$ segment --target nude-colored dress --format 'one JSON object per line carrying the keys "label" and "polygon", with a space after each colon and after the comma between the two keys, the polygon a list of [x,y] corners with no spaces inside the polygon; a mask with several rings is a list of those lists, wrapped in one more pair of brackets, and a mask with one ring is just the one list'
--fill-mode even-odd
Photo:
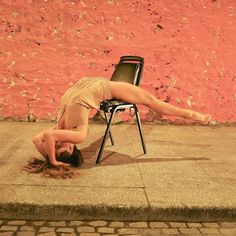
{"label": "nude-colored dress", "polygon": [[111,94],[110,85],[110,81],[104,78],[100,77],[93,78],[85,77],[84,77],[77,82],[65,92],[66,93],[62,96],[60,104],[57,115],[57,121],[59,121],[66,109],[68,107],[75,104],[79,104],[89,109],[95,109],[99,110],[100,106],[100,102],[104,100],[110,99],[112,98]]}

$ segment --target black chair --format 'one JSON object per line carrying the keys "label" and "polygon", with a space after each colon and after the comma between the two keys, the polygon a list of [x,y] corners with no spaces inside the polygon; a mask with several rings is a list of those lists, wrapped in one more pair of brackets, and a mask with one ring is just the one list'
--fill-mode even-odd
{"label": "black chair", "polygon": [[[123,111],[127,108],[134,109],[138,126],[140,136],[142,144],[144,154],[146,153],[146,149],[143,136],[142,134],[141,125],[138,108],[135,104],[128,103],[123,101],[113,100],[106,100],[101,102],[100,106],[100,110],[104,112],[104,115],[106,120],[107,126],[101,145],[97,158],[96,163],[100,163],[100,161],[104,148],[107,136],[109,133],[110,140],[112,145],[114,145],[113,138],[110,129],[112,121],[114,114],[118,111]],[[116,81],[130,83],[139,86],[141,80],[144,63],[144,58],[136,56],[122,56],[119,61],[111,78],[111,81]],[[110,117],[108,121],[107,113],[110,113]]]}

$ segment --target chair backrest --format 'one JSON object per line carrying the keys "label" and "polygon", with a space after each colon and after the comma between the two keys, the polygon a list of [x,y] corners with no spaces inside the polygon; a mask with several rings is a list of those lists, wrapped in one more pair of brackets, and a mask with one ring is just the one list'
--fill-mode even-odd
{"label": "chair backrest", "polygon": [[142,75],[144,63],[144,58],[137,56],[122,56],[120,59],[119,63],[116,66],[115,70],[112,75],[111,80],[111,81],[115,81],[124,82],[130,83],[138,86],[140,83]]}

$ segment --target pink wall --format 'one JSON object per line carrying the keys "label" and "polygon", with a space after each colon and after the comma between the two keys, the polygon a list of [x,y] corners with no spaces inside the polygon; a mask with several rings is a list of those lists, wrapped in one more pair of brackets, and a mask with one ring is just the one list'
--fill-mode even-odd
{"label": "pink wall", "polygon": [[[236,122],[236,0],[230,0],[128,0],[26,0],[18,1],[0,0],[0,119],[27,120],[30,115],[32,119],[54,119],[55,111],[61,95],[67,88],[81,77],[86,76],[101,76],[110,77],[116,63],[121,55],[129,54],[145,56],[145,69],[143,74],[142,87],[146,89],[158,97],[178,106],[212,114],[220,122]],[[142,106],[142,119],[152,121],[157,119],[156,115]]]}

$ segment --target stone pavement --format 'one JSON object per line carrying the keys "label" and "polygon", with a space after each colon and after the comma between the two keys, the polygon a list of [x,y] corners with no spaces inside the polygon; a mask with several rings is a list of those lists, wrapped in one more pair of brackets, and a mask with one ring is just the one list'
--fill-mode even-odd
{"label": "stone pavement", "polygon": [[38,174],[29,174],[20,170],[30,156],[38,155],[30,141],[34,134],[54,125],[47,123],[5,122],[0,122],[0,142],[1,146],[0,161],[0,219],[57,220],[94,220],[98,219],[112,221],[143,221],[147,222],[158,221],[170,222],[174,221],[185,222],[212,222],[235,221],[236,217],[236,126],[227,127],[215,126],[216,127],[160,125],[142,125],[148,153],[142,156],[142,150],[136,125],[113,125],[112,130],[116,145],[111,147],[108,140],[101,165],[96,165],[95,161],[100,142],[105,129],[104,125],[91,125],[88,140],[79,146],[86,161],[80,170],[81,174],[79,178],[65,180],[61,179],[51,179],[42,177]]}
{"label": "stone pavement", "polygon": [[36,236],[34,235],[43,236],[76,236],[74,235],[83,236],[151,236],[192,235],[197,236],[204,235],[208,236],[212,235],[222,235],[231,236],[236,235],[236,222],[204,223],[194,223],[172,222],[138,222],[116,221],[106,221],[102,220],[92,221],[43,221],[7,220],[0,220],[0,236]]}

